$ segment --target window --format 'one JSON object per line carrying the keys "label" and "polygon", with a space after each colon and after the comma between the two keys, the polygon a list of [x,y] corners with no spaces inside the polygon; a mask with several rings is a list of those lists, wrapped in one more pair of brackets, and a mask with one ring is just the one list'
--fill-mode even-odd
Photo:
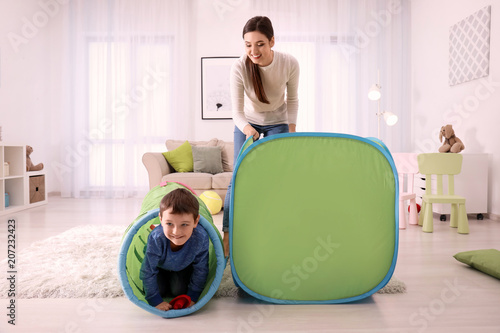
{"label": "window", "polygon": [[171,106],[169,72],[171,68],[171,44],[168,39],[155,37],[147,38],[135,38],[104,40],[91,39],[88,44],[88,127],[90,143],[88,172],[89,180],[89,190],[93,192],[111,188],[115,191],[125,187],[138,189],[140,184],[147,184],[147,176],[140,161],[144,151],[161,151],[164,147],[165,134],[164,127],[169,121]]}
{"label": "window", "polygon": [[343,57],[341,48],[335,43],[307,42],[280,42],[276,44],[276,48],[282,51],[293,55],[298,61],[300,66],[299,97],[299,110],[297,122],[297,129],[300,131],[339,131],[339,126],[344,116],[340,110],[342,105],[346,102],[340,94],[343,91],[347,91],[348,87],[340,86],[347,83],[344,79],[347,75],[348,68],[347,59]]}

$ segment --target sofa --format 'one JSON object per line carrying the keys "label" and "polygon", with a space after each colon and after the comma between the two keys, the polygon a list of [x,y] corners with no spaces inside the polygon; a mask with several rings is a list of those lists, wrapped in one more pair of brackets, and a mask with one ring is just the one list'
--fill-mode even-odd
{"label": "sofa", "polygon": [[[219,194],[223,202],[232,176],[234,153],[234,146],[233,142],[227,142],[214,138],[208,141],[166,140],[165,145],[167,149],[166,153],[156,152],[147,152],[142,156],[142,161],[148,173],[150,189],[165,181],[178,182],[188,186],[195,191],[197,195],[201,195],[205,191],[213,191]],[[194,167],[193,171],[185,172],[179,172],[175,169],[182,170],[172,162],[167,161],[170,155],[186,147],[187,143],[192,149]],[[209,151],[211,155],[207,160],[215,157],[211,152],[220,150],[220,161],[222,169],[218,166],[215,170],[207,170],[211,172],[204,172],[207,166],[202,157],[207,156],[196,153]]]}

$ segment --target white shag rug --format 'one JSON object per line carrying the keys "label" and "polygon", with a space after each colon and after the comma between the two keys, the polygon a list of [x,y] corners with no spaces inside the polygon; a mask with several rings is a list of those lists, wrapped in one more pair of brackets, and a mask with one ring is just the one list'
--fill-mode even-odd
{"label": "white shag rug", "polygon": [[[73,228],[56,236],[35,243],[18,253],[16,257],[16,298],[20,299],[39,298],[111,298],[124,296],[118,277],[118,255],[121,245],[121,241],[125,228],[109,225],[86,225]],[[213,298],[245,296],[245,293],[234,285],[229,265],[225,269],[221,283]],[[377,293],[402,293],[406,291],[406,287],[403,282],[393,277],[385,287]],[[0,298],[7,298],[10,282],[3,277],[0,281]],[[0,267],[7,267],[7,259],[0,261]]]}
{"label": "white shag rug", "polygon": [[[16,264],[17,275],[16,286],[16,297],[21,299],[34,298],[99,298],[118,297],[124,295],[118,279],[118,254],[121,241],[125,228],[107,225],[85,225],[73,228],[56,236],[34,243],[27,248],[17,253]],[[0,298],[6,298],[7,284],[3,278],[0,282]],[[0,267],[7,267],[7,260],[0,262]]]}

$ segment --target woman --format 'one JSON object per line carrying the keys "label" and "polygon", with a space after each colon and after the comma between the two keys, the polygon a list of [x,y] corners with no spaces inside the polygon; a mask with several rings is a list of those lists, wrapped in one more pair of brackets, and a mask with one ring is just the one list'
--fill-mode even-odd
{"label": "woman", "polygon": [[[239,58],[232,67],[230,81],[233,118],[235,124],[234,137],[234,162],[244,142],[247,138],[252,137],[256,140],[262,135],[267,136],[282,133],[295,132],[298,109],[298,100],[299,64],[292,55],[271,50],[275,43],[273,26],[269,18],[262,16],[257,16],[250,19],[243,28],[243,37],[246,54]],[[229,254],[229,237],[228,232],[231,183],[225,199],[223,221],[224,243],[225,256]]]}

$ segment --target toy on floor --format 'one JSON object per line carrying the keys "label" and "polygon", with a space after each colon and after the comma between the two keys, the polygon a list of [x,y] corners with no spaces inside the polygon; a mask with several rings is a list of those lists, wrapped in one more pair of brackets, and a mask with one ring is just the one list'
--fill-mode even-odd
{"label": "toy on floor", "polygon": [[440,131],[439,138],[440,142],[444,139],[442,146],[438,149],[440,153],[445,153],[449,152],[454,153],[459,153],[466,148],[463,143],[459,138],[455,136],[455,133],[452,127],[453,126],[449,124],[445,126],[442,126]]}
{"label": "toy on floor", "polygon": [[[420,204],[416,204],[417,209],[417,213],[420,213],[421,209],[421,205]],[[411,208],[409,204],[408,209],[409,214],[410,212],[410,208]]]}
{"label": "toy on floor", "polygon": [[200,198],[206,205],[212,215],[216,215],[217,214],[221,211],[222,207],[222,200],[220,196],[214,191],[205,191],[199,196]]}
{"label": "toy on floor", "polygon": [[191,298],[187,295],[179,295],[170,301],[169,304],[173,306],[171,307],[174,309],[182,309],[186,308],[190,305],[191,301]]}
{"label": "toy on floor", "polygon": [[310,304],[341,303],[359,300],[371,295],[386,285],[392,276],[396,264],[398,244],[399,188],[397,171],[390,153],[382,142],[344,134],[322,133],[291,133],[275,135],[258,140],[241,153],[235,165],[232,182],[229,234],[231,269],[235,283],[251,296],[273,303],[288,304]]}
{"label": "toy on floor", "polygon": [[[189,306],[190,299],[187,308],[175,308],[168,311],[159,310],[147,303],[143,287],[143,283],[140,277],[140,271],[149,234],[159,222],[159,203],[166,194],[177,188],[188,188],[180,184],[172,182],[165,182],[150,190],[143,201],[140,213],[136,219],[127,229],[124,235],[119,255],[118,265],[120,282],[126,296],[136,305],[149,312],[165,318],[173,318],[188,315],[202,308],[214,295],[220,284],[226,263],[223,250],[222,239],[217,228],[213,223],[212,217],[208,209],[202,200],[198,198],[200,215],[198,227],[204,228],[210,237],[209,260],[209,273],[205,287],[199,299],[193,306]],[[185,302],[181,300],[178,306]]]}
{"label": "toy on floor", "polygon": [[43,163],[39,163],[35,165],[33,163],[30,157],[31,153],[33,152],[33,148],[32,147],[27,145],[26,148],[26,171],[38,171],[42,170],[44,166]]}

